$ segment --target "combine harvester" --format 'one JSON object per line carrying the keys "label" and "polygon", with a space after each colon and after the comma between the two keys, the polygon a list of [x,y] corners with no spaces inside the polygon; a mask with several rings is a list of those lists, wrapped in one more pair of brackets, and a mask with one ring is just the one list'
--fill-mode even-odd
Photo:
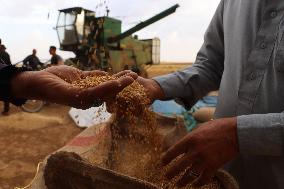
{"label": "combine harvester", "polygon": [[73,65],[83,70],[88,70],[99,69],[115,73],[127,69],[131,69],[143,76],[148,76],[144,68],[147,65],[156,64],[160,63],[160,42],[159,38],[139,40],[137,35],[131,36],[136,32],[174,13],[179,6],[178,3],[170,8],[122,33],[122,21],[108,16],[100,17],[96,17],[95,12],[79,7],[65,9],[58,11],[60,12],[56,28],[60,44],[60,49],[64,51],[71,51],[77,56],[66,61],[66,64]]}

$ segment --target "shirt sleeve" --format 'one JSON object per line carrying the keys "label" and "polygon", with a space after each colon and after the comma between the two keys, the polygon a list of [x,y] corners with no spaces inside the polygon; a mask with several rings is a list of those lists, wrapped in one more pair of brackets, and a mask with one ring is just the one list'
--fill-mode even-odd
{"label": "shirt sleeve", "polygon": [[239,148],[241,154],[247,155],[270,156],[284,156],[284,113],[275,113],[273,114],[265,114],[247,115],[239,116],[237,119],[237,128]]}
{"label": "shirt sleeve", "polygon": [[14,67],[15,66],[9,65],[5,65],[0,63],[0,100],[3,100],[8,101],[14,104],[15,105],[19,106],[25,103],[26,101],[26,99],[21,99],[12,97],[11,94],[11,80],[14,75],[20,72],[25,71],[23,69]]}
{"label": "shirt sleeve", "polygon": [[190,108],[201,98],[211,91],[216,90],[219,88],[224,68],[224,44],[223,23],[223,19],[224,1],[222,0],[219,5],[211,22],[205,34],[204,38],[204,42],[199,52],[198,52],[196,60],[192,67],[167,75],[154,78],[162,88],[165,94],[167,99],[173,99],[177,98],[183,102],[186,108]]}

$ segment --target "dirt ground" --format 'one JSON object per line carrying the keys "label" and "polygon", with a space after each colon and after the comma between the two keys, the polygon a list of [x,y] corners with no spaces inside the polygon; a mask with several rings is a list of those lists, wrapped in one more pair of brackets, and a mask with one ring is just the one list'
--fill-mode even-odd
{"label": "dirt ground", "polygon": [[[43,109],[40,113],[32,114],[22,112],[19,108],[13,106],[9,116],[4,116],[0,115],[0,189],[11,189],[15,187],[22,187],[27,185],[31,181],[35,174],[38,162],[42,161],[47,155],[55,151],[66,144],[71,139],[82,131],[82,129],[78,128],[68,116],[68,112],[70,108],[63,106],[52,104],[50,104]],[[2,108],[2,103],[0,103],[0,108]]]}

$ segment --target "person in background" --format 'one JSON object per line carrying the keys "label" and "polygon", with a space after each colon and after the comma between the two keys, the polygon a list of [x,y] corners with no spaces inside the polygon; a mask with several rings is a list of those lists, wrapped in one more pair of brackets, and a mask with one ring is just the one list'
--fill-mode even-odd
{"label": "person in background", "polygon": [[[5,65],[13,65],[11,64],[10,55],[6,52],[6,48],[5,45],[1,44],[0,47],[0,63],[4,64]],[[10,107],[9,104],[9,100],[4,100],[4,109],[2,113],[2,115],[9,115],[9,111]]]}
{"label": "person in background", "polygon": [[2,64],[11,65],[10,55],[6,52],[6,48],[5,45],[1,44],[0,47],[0,60]]}
{"label": "person in background", "polygon": [[63,65],[64,63],[62,58],[58,55],[56,53],[57,48],[54,46],[50,46],[49,53],[52,55],[51,60],[51,65],[54,66]]}
{"label": "person in background", "polygon": [[37,70],[39,66],[43,65],[43,63],[41,63],[39,59],[36,55],[37,52],[36,49],[33,49],[32,54],[28,56],[23,60],[23,64],[24,66],[33,70]]}

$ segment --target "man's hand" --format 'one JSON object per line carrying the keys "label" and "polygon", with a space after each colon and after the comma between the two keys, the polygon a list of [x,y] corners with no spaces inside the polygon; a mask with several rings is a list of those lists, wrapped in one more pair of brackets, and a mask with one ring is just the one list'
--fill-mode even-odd
{"label": "man's hand", "polygon": [[[148,79],[141,77],[139,77],[135,80],[138,82],[142,85],[143,85],[146,91],[146,93],[148,97],[149,98],[151,103],[155,100],[160,99],[164,99],[164,95],[165,96],[163,91],[159,84],[154,80],[150,79]],[[114,110],[113,105],[113,101],[108,101],[107,104],[107,108],[108,112],[113,112]],[[137,111],[137,115],[138,114],[141,112]]]}
{"label": "man's hand", "polygon": [[165,98],[165,95],[162,88],[160,86],[155,80],[151,79],[147,79],[142,77],[138,77],[137,81],[142,85],[143,85],[150,100],[152,102],[159,99],[161,100]]}
{"label": "man's hand", "polygon": [[239,152],[237,141],[237,118],[226,118],[212,121],[203,124],[198,128],[183,138],[178,143],[168,150],[166,154],[162,158],[162,163],[166,165],[179,156],[180,157],[170,168],[166,174],[167,179],[171,179],[186,170],[185,174],[182,177],[176,184],[180,187],[185,186],[189,183],[193,183],[194,186],[201,186],[208,183],[214,175],[218,169],[222,167],[223,165],[237,157]]}
{"label": "man's hand", "polygon": [[72,82],[80,79],[87,76],[106,75],[106,72],[98,71],[82,71],[72,67],[66,66],[53,66],[41,71],[35,72],[24,72],[17,75],[12,79],[12,94],[14,97],[23,98],[33,99],[44,100],[51,102],[56,103],[67,105],[78,108],[83,108],[83,109],[91,107],[97,99],[104,101],[108,101],[112,99],[124,88],[132,83],[138,76],[134,73],[130,71],[124,71],[118,74],[118,76],[126,75],[116,80],[106,82],[99,85],[100,86],[84,89],[71,85]]}

